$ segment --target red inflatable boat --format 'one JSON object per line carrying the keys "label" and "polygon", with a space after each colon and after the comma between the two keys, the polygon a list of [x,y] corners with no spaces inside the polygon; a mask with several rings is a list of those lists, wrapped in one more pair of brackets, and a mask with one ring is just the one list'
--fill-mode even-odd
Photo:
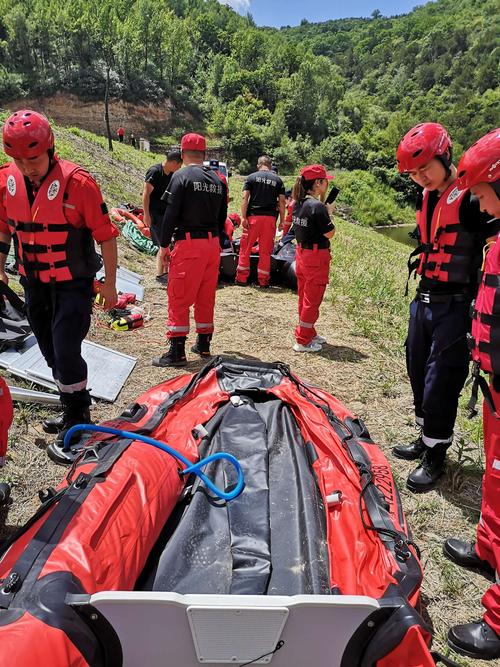
{"label": "red inflatable boat", "polygon": [[[0,665],[26,667],[119,667],[271,664],[275,667],[428,667],[435,664],[429,650],[430,634],[417,610],[422,572],[387,460],[361,423],[334,397],[301,381],[285,365],[244,362],[216,357],[197,374],[178,377],[145,393],[119,417],[104,424],[129,434],[81,433],[79,459],[58,489],[47,490],[38,512],[4,549],[0,567]],[[201,478],[182,473],[185,465],[156,447],[135,439],[132,434],[158,440],[177,450],[188,463],[224,451],[238,458],[245,480],[244,490],[231,501],[219,499]],[[235,468],[223,459],[212,460],[203,471],[214,486],[230,493],[237,483]]]}

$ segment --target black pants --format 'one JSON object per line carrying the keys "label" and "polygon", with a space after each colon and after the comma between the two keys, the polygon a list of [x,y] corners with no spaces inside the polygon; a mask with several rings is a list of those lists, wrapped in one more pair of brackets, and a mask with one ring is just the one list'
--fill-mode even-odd
{"label": "black pants", "polygon": [[150,212],[151,218],[151,225],[150,229],[151,233],[151,239],[156,246],[161,247],[161,227],[163,219],[163,214],[155,212]]}
{"label": "black pants", "polygon": [[76,408],[90,405],[91,401],[87,387],[87,365],[81,354],[81,345],[90,328],[93,293],[93,278],[86,278],[50,284],[27,280],[22,277],[21,283],[24,288],[28,320],[47,364],[51,368],[54,379],[58,387],[63,405]]}
{"label": "black pants", "polygon": [[466,335],[470,329],[469,301],[427,304],[415,299],[410,305],[410,318],[406,348],[407,368],[414,396],[415,413],[418,423],[422,425],[424,443],[428,446],[434,446],[439,441],[451,443],[458,405],[458,400],[468,374],[469,358]]}

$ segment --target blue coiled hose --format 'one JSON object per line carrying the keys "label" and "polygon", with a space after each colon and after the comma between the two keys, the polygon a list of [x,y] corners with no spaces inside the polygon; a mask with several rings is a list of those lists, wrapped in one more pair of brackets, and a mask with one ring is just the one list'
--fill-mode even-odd
{"label": "blue coiled hose", "polygon": [[[162,442],[143,435],[127,431],[104,426],[88,424],[80,424],[70,427],[64,437],[63,451],[68,451],[70,448],[70,440],[76,432],[84,431],[106,433],[137,441],[140,441],[157,448],[171,455],[183,463],[187,467],[183,470],[179,472],[183,475],[195,473],[216,496],[224,500],[229,501],[240,495],[244,487],[244,475],[240,463],[233,455],[223,452],[212,454],[205,458],[194,464],[179,452]],[[203,473],[201,469],[211,462],[220,459],[224,459],[230,462],[236,469],[238,476],[237,482],[235,488],[229,492],[222,491]]]}

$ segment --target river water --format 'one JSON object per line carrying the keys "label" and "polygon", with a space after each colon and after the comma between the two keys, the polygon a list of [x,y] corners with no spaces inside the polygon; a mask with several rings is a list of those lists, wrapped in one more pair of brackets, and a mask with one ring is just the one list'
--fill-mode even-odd
{"label": "river water", "polygon": [[415,225],[411,224],[409,225],[391,226],[378,227],[374,230],[397,241],[405,244],[412,247],[416,247],[417,243],[415,239],[411,238],[407,235],[415,229]]}

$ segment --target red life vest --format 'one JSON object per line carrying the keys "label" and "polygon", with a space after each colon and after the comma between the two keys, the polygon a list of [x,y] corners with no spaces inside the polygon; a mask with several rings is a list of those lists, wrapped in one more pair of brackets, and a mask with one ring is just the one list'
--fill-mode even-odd
{"label": "red life vest", "polygon": [[473,361],[478,363],[483,372],[500,375],[500,240],[500,232],[495,242],[493,242],[487,251],[483,268],[480,274],[480,284],[477,296],[472,308],[472,333],[469,339]]}
{"label": "red life vest", "polygon": [[6,198],[5,203],[8,221],[12,232],[18,261],[19,274],[28,278],[34,278],[44,283],[67,281],[76,278],[93,276],[98,265],[93,240],[89,229],[76,227],[68,222],[64,214],[64,196],[69,180],[78,171],[85,173],[83,169],[74,163],[64,160],[57,160],[42,184],[31,207],[23,175],[13,162],[6,168]]}
{"label": "red life vest", "polygon": [[441,282],[449,282],[466,284],[471,282],[474,244],[474,235],[466,230],[460,223],[459,212],[460,205],[468,190],[459,190],[453,182],[439,199],[433,212],[431,223],[430,237],[428,236],[427,211],[429,195],[428,191],[424,190],[421,210],[417,211],[417,224],[419,231],[420,245],[412,255],[420,253],[417,268],[417,273],[427,278]]}

